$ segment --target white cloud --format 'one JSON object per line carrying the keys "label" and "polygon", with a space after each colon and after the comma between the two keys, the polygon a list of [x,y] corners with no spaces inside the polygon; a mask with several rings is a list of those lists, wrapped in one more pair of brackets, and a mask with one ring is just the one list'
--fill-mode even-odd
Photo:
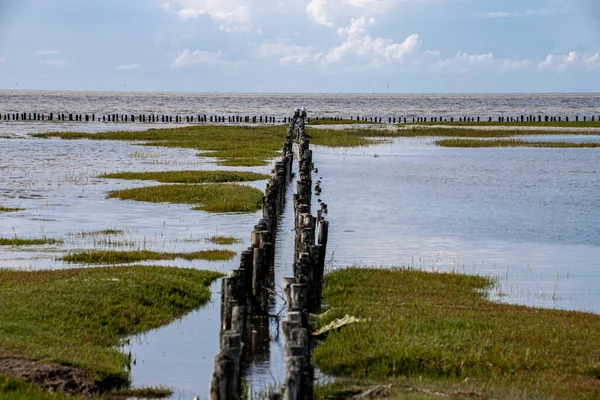
{"label": "white cloud", "polygon": [[542,15],[546,15],[554,13],[554,11],[547,9],[528,9],[528,10],[517,12],[495,11],[482,14],[479,14],[480,17],[491,18],[520,18],[538,16]]}
{"label": "white cloud", "polygon": [[280,58],[285,57],[292,57],[306,55],[310,55],[311,49],[308,47],[290,44],[289,39],[277,39],[275,40],[268,40],[264,42],[258,47],[257,52],[258,55],[263,58],[276,57]]}
{"label": "white cloud", "polygon": [[191,51],[190,49],[184,49],[178,56],[171,64],[172,67],[179,68],[188,66],[192,65],[203,64],[220,64],[225,62],[222,59],[222,54],[220,50],[216,53],[200,50]]}
{"label": "white cloud", "polygon": [[[201,16],[205,15],[222,24],[229,25],[245,26],[246,30],[252,26],[250,9],[252,5],[252,1],[236,0],[172,0],[161,5],[165,10],[175,12],[184,20],[196,19]],[[226,30],[225,25],[222,30]]]}
{"label": "white cloud", "polygon": [[117,69],[120,70],[131,70],[138,69],[142,66],[138,64],[123,64],[125,65],[121,65],[117,66]]}
{"label": "white cloud", "polygon": [[40,50],[35,53],[38,55],[44,56],[57,55],[61,55],[62,53],[61,51],[53,50]]}
{"label": "white cloud", "polygon": [[600,68],[600,52],[592,53],[587,53],[571,52],[567,54],[551,54],[546,57],[546,59],[540,62],[537,67],[538,71],[554,71],[558,73],[563,73],[568,70],[574,68],[583,68],[591,70]]}
{"label": "white cloud", "polygon": [[67,64],[67,62],[63,60],[43,60],[45,61],[40,61],[40,64],[46,65],[50,67],[57,68],[57,69],[64,68]]}
{"label": "white cloud", "polygon": [[366,33],[366,27],[376,21],[372,18],[359,18],[352,20],[349,26],[337,29],[337,34],[344,39],[341,44],[324,53],[307,54],[306,51],[299,55],[291,56],[285,58],[284,62],[294,62],[301,63],[309,61],[319,61],[325,65],[337,63],[348,57],[355,57],[368,60],[371,65],[379,65],[388,64],[394,62],[404,62],[412,56],[418,54],[421,43],[418,35],[414,34],[410,36],[400,43],[395,43],[392,39],[373,37]]}
{"label": "white cloud", "polygon": [[0,64],[5,63],[7,62],[7,58],[5,57],[0,57]]}
{"label": "white cloud", "polygon": [[434,68],[440,70],[447,72],[467,72],[475,68],[482,67],[492,67],[497,66],[497,61],[492,53],[476,54],[470,54],[460,51],[452,58],[443,59],[434,64]]}
{"label": "white cloud", "polygon": [[365,18],[386,12],[393,8],[400,0],[310,0],[306,7],[306,12],[311,19],[319,24],[327,26],[336,26],[337,24],[334,15],[340,20],[348,20],[354,18]]}

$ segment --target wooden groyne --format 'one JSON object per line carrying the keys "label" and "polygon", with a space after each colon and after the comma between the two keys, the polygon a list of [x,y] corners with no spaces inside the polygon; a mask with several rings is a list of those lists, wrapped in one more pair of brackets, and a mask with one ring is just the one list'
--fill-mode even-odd
{"label": "wooden groyne", "polygon": [[[86,123],[130,123],[153,124],[161,123],[178,124],[238,124],[242,123],[251,124],[289,124],[293,120],[289,117],[261,115],[257,116],[239,115],[210,115],[202,114],[174,115],[158,114],[154,113],[144,114],[115,113],[109,114],[81,113],[44,113],[34,112],[4,113],[0,112],[0,121],[7,122],[66,122],[73,123],[77,122]],[[347,121],[362,123],[395,124],[424,123],[452,123],[457,122],[478,123],[531,123],[554,122],[600,122],[600,115],[539,115],[500,115],[483,117],[479,116],[429,116],[403,115],[380,117],[382,116],[318,116],[312,119],[313,122],[343,123]],[[306,118],[305,122],[310,123],[311,119]]]}
{"label": "wooden groyne", "polygon": [[278,117],[263,115],[258,116],[226,115],[208,115],[204,114],[186,115],[144,114],[134,114],[114,113],[110,114],[80,113],[39,113],[35,112],[5,113],[0,113],[0,121],[13,122],[22,122],[26,121],[37,122],[77,122],[100,123],[182,123],[190,124],[197,123],[242,123],[265,124],[281,124],[290,123],[291,119],[287,117]]}
{"label": "wooden groyne", "polygon": [[222,279],[221,308],[220,352],[215,359],[215,367],[211,382],[210,395],[211,400],[238,399],[242,397],[242,360],[254,348],[251,327],[253,318],[267,315],[269,299],[273,291],[275,250],[274,246],[279,218],[284,208],[287,188],[292,176],[293,158],[293,141],[296,136],[296,124],[300,115],[298,111],[290,120],[286,140],[283,146],[281,159],[276,162],[262,200],[262,216],[251,235],[251,246],[241,254],[240,268],[229,272],[228,277]]}
{"label": "wooden groyne", "polygon": [[[294,210],[295,232],[294,277],[283,278],[283,287],[287,304],[286,321],[283,322],[285,367],[286,371],[284,383],[284,400],[308,400],[313,398],[314,369],[311,363],[312,340],[309,327],[309,314],[318,312],[321,308],[322,288],[328,232],[328,222],[324,217],[328,207],[322,202],[315,218],[311,213],[312,191],[313,185],[311,174],[314,168],[309,140],[304,129],[304,119],[300,119],[298,132],[299,144],[299,175],[297,181],[297,192],[294,196]],[[314,191],[320,191],[320,182],[316,182]]]}

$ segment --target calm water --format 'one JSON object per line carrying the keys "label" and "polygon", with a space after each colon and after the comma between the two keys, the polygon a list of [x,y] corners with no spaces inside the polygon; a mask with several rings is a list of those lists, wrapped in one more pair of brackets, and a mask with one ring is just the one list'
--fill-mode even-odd
{"label": "calm water", "polygon": [[[600,153],[598,149],[450,149],[433,146],[430,139],[399,139],[367,148],[333,150],[315,146],[314,158],[324,190],[319,198],[329,204],[330,233],[327,268],[334,269],[348,265],[381,266],[407,265],[428,270],[452,270],[497,276],[500,283],[492,295],[494,299],[528,305],[600,312]],[[0,237],[48,237],[65,239],[65,245],[26,248],[0,248],[0,268],[38,269],[71,267],[55,260],[67,251],[92,248],[143,249],[163,251],[192,251],[216,247],[203,240],[216,233],[241,238],[243,243],[229,247],[239,252],[247,247],[251,230],[260,215],[216,215],[192,210],[186,205],[153,204],[105,199],[108,190],[147,185],[147,182],[98,179],[98,175],[111,172],[217,168],[211,158],[199,158],[192,150],[137,146],[120,142],[42,140],[28,138],[26,133],[70,129],[94,132],[118,127],[112,124],[0,123],[0,135],[17,139],[0,139],[0,206],[25,208],[21,212],[0,214]],[[381,116],[398,113],[468,115],[505,113],[600,114],[599,95],[444,95],[422,96],[369,95],[226,95],[0,92],[0,112],[23,111],[60,112],[146,112],[184,114],[193,112],[286,115],[301,104],[318,115],[370,113]],[[213,302],[178,322],[135,339],[127,349],[137,361],[131,374],[135,385],[163,384],[175,388],[174,399],[207,398],[214,357],[218,353],[219,285],[213,285]],[[264,384],[280,383],[283,379],[281,342],[267,345],[269,337],[277,337],[278,327],[274,320],[261,334],[266,338],[260,357],[249,366],[247,379],[257,391]],[[292,222],[283,218],[278,239],[277,286],[282,276],[291,276]],[[239,265],[238,258],[229,263],[175,261],[162,264],[226,271]],[[88,236],[81,233],[111,228],[123,231],[115,235]],[[142,125],[127,124],[118,128],[143,129]],[[252,169],[258,172],[269,172],[270,167]],[[252,183],[263,190],[265,181]]]}

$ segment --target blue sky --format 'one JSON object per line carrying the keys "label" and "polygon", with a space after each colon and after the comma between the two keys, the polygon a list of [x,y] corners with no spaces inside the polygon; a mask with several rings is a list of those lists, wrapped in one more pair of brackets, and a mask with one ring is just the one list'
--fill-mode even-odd
{"label": "blue sky", "polygon": [[466,93],[523,92],[600,92],[600,0],[191,0],[0,0],[0,89],[27,89],[115,91],[258,92]]}

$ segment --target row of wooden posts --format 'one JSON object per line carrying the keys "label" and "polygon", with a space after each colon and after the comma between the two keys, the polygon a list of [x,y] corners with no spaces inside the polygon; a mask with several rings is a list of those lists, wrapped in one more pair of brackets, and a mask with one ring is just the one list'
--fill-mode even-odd
{"label": "row of wooden posts", "polygon": [[[304,119],[300,119],[299,128],[299,166],[297,183],[297,191],[294,197],[295,249],[293,269],[294,277],[283,278],[283,285],[287,306],[286,320],[282,325],[284,340],[285,373],[284,390],[284,400],[310,400],[313,396],[314,369],[311,363],[311,350],[314,346],[313,339],[310,333],[309,320],[309,313],[318,313],[321,308],[322,290],[329,222],[323,217],[327,212],[327,206],[321,202],[315,218],[311,213],[311,205],[313,182],[310,174],[315,169],[312,160],[309,139],[304,130]],[[315,183],[315,192],[320,192],[320,180]]]}
{"label": "row of wooden posts", "polygon": [[270,116],[248,116],[232,115],[226,116],[199,114],[182,116],[178,115],[146,114],[108,114],[98,115],[94,114],[52,113],[37,113],[0,113],[0,121],[40,121],[63,122],[115,122],[160,123],[289,123],[290,119],[286,117],[281,118]]}
{"label": "row of wooden posts", "polygon": [[[0,113],[0,121],[45,121],[68,122],[96,122],[169,123],[247,123],[289,124],[292,120],[287,117],[230,115],[226,116],[200,114],[180,116],[151,114],[109,114],[97,115],[93,114],[53,113]],[[421,116],[376,117],[372,116],[327,117],[315,117],[314,121],[341,122],[346,120],[369,123],[383,123],[396,124],[409,123],[464,122],[552,122],[589,122],[600,121],[600,115],[576,116],[526,115],[516,116],[499,116],[483,118],[479,116],[475,117]],[[308,117],[305,122],[310,123]]]}
{"label": "row of wooden posts", "polygon": [[229,272],[228,277],[222,279],[221,309],[220,352],[216,357],[214,371],[211,381],[210,396],[211,400],[229,400],[242,398],[242,360],[252,348],[251,341],[251,326],[253,319],[268,315],[268,305],[273,285],[275,256],[274,249],[278,220],[285,203],[287,187],[292,177],[293,155],[293,145],[296,123],[300,116],[295,115],[290,121],[286,141],[283,146],[282,158],[277,161],[271,177],[267,184],[265,194],[262,199],[262,216],[251,235],[251,246],[241,254],[240,268]]}

